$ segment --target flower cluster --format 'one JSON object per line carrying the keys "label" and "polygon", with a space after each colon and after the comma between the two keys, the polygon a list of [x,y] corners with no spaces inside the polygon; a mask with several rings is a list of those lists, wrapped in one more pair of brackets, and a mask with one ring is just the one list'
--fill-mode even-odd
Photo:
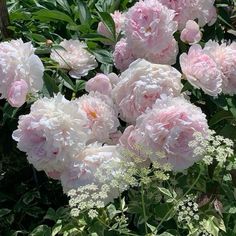
{"label": "flower cluster", "polygon": [[199,212],[198,205],[195,200],[193,196],[186,196],[186,198],[178,203],[177,207],[176,207],[178,218],[178,222],[182,223],[186,223],[188,224],[193,221],[199,221],[199,217],[198,210]]}
{"label": "flower cluster", "polygon": [[34,54],[35,50],[30,42],[25,43],[20,39],[16,40],[12,40],[9,42],[4,42],[0,43],[0,99],[6,98],[9,103],[14,107],[20,107],[25,103],[26,99],[28,93],[34,94],[42,89],[43,85],[43,77],[44,67],[41,61],[37,55]]}
{"label": "flower cluster", "polygon": [[[197,132],[194,135],[194,140],[190,141],[188,145],[192,148],[194,149],[194,155],[198,156],[201,155],[205,164],[209,165],[213,163],[215,160],[221,166],[223,166],[227,161],[234,153],[233,147],[234,145],[233,141],[229,139],[219,135],[216,135],[215,131],[209,130],[207,136],[203,137],[201,133]],[[228,165],[229,170],[231,165]]]}

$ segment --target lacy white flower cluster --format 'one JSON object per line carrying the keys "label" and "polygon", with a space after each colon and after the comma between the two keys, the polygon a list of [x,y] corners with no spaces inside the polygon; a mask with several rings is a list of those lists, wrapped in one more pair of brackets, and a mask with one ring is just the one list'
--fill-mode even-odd
{"label": "lacy white flower cluster", "polygon": [[[216,135],[215,131],[211,130],[209,130],[207,136],[203,137],[201,133],[197,132],[194,135],[195,139],[189,142],[189,147],[194,148],[194,152],[193,150],[194,155],[199,156],[199,155],[203,157],[203,161],[208,165],[213,164],[214,161],[218,161],[216,162],[221,166],[225,165],[228,160],[229,162],[229,158],[233,156],[234,154],[234,142],[231,140],[222,136],[218,135]],[[231,167],[232,163],[229,163],[227,166],[228,170],[231,170],[230,165]]]}
{"label": "lacy white flower cluster", "polygon": [[41,61],[38,56],[34,54],[35,50],[30,42],[25,43],[20,39],[16,40],[12,40],[9,42],[4,42],[0,43],[0,99],[4,98],[14,107],[20,107],[25,103],[26,99],[28,93],[34,94],[42,89],[43,85],[43,77],[44,67]]}
{"label": "lacy white flower cluster", "polygon": [[[200,28],[207,24],[211,25],[215,22],[217,17],[216,10],[214,6],[214,0],[195,0],[191,1],[181,0],[176,1],[162,0],[140,0],[125,13],[123,13],[116,11],[110,16],[114,19],[117,36],[120,32],[123,37],[115,46],[113,54],[115,65],[119,70],[123,71],[128,68],[130,63],[139,58],[143,58],[151,62],[161,64],[167,64],[171,65],[175,64],[178,51],[178,44],[174,37],[174,33],[178,30],[181,30],[181,40],[186,43],[191,44],[197,43],[201,40],[202,34]],[[98,33],[111,39],[111,34],[104,24],[100,22],[97,29]],[[195,20],[199,23],[197,24],[194,20]]]}
{"label": "lacy white flower cluster", "polygon": [[189,50],[188,54],[184,53],[180,57],[180,63],[182,71],[186,78],[193,86],[197,88],[201,88],[205,93],[212,96],[216,96],[222,92],[222,93],[231,95],[236,94],[236,43],[234,42],[230,44],[224,43],[220,44],[211,40],[206,43],[204,49],[199,45],[192,45]]}

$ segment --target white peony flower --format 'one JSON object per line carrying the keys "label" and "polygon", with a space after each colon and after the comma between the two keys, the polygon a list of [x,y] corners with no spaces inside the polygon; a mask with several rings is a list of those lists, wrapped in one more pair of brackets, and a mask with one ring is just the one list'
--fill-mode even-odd
{"label": "white peony flower", "polygon": [[[25,101],[27,93],[35,93],[42,89],[43,85],[43,77],[44,67],[39,57],[34,54],[35,50],[30,42],[25,43],[20,39],[16,40],[12,40],[9,42],[4,42],[0,43],[0,98],[7,98],[8,101],[12,104],[10,105],[18,107],[22,105]],[[17,96],[21,101],[14,101]],[[22,97],[19,93],[20,89],[23,93]],[[14,87],[16,83],[17,88]]]}
{"label": "white peony flower", "polygon": [[170,66],[166,65],[153,64],[143,59],[138,59],[130,65],[128,69],[121,74],[120,80],[114,88],[113,91],[113,96],[116,103],[120,111],[120,115],[123,120],[129,123],[135,123],[137,117],[143,113],[147,108],[152,106],[155,102],[161,95],[174,96],[179,96],[181,92],[182,88],[181,79],[181,74],[174,68]]}
{"label": "white peony flower", "polygon": [[86,128],[87,118],[85,113],[83,110],[79,110],[75,102],[66,100],[62,95],[59,94],[53,98],[44,98],[37,100],[31,107],[30,114],[21,116],[19,120],[18,129],[13,132],[13,139],[18,142],[17,146],[21,151],[26,152],[28,161],[38,170],[43,170],[53,177],[57,176],[59,172],[63,171],[65,167],[70,161],[74,154],[77,154],[85,146],[90,134],[90,130]]}
{"label": "white peony flower", "polygon": [[118,115],[113,102],[111,98],[98,92],[91,91],[88,95],[84,95],[76,100],[76,102],[78,105],[79,109],[85,112],[87,116],[87,121],[86,127],[91,130],[91,134],[89,142],[96,141],[104,142],[108,142],[111,134],[116,132],[119,125],[119,121],[116,115]]}
{"label": "white peony flower", "polygon": [[66,40],[64,39],[59,45],[63,47],[65,49],[54,49],[51,54],[51,59],[59,63],[59,67],[65,69],[69,70],[70,77],[79,78],[82,76],[86,76],[90,70],[92,70],[96,68],[97,67],[97,63],[94,56],[86,50],[87,46],[84,42],[80,42],[79,40]]}

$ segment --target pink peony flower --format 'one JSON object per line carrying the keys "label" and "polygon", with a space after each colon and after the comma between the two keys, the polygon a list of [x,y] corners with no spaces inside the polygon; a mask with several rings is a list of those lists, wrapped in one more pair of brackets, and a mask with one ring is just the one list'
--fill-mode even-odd
{"label": "pink peony flower", "polygon": [[236,94],[236,43],[234,42],[228,46],[225,42],[220,45],[216,42],[209,40],[206,44],[204,48],[204,51],[206,51],[210,54],[217,64],[222,73],[222,78],[223,82],[222,87],[222,92],[226,94],[230,94],[231,95]]}
{"label": "pink peony flower", "polygon": [[114,100],[118,107],[119,107],[121,119],[129,123],[135,123],[137,117],[143,113],[147,108],[152,106],[159,97],[163,94],[170,96],[179,96],[182,88],[181,79],[181,75],[176,69],[172,67],[167,65],[163,65],[153,64],[145,60],[139,59],[132,63],[128,69],[122,73],[120,77],[120,81],[114,88],[112,93],[113,93]]}
{"label": "pink peony flower", "polygon": [[34,94],[43,88],[43,77],[44,67],[39,57],[34,54],[35,50],[30,42],[25,43],[20,39],[17,40],[12,40],[9,42],[4,42],[0,43],[0,98],[6,98],[11,105],[18,107],[22,105],[25,101],[26,94],[30,93]]}
{"label": "pink peony flower", "polygon": [[113,55],[115,67],[121,71],[122,71],[126,70],[129,66],[135,59],[135,57],[134,57],[131,49],[127,43],[127,40],[123,38],[115,45],[115,49]]}
{"label": "pink peony flower", "polygon": [[111,96],[112,86],[109,77],[104,74],[97,74],[96,76],[92,78],[88,81],[86,83],[85,89],[87,92],[91,92],[92,91],[96,92],[96,91],[106,95]]}
{"label": "pink peony flower", "polygon": [[118,115],[113,102],[111,98],[98,92],[91,92],[87,95],[84,95],[76,100],[74,101],[78,104],[79,110],[85,111],[87,118],[87,122],[86,127],[92,131],[90,136],[89,143],[96,141],[103,142],[109,142],[110,138],[110,134],[115,133],[119,125],[119,121],[116,115]]}
{"label": "pink peony flower", "polygon": [[86,76],[90,70],[92,70],[96,68],[97,67],[97,63],[94,56],[90,53],[87,50],[87,45],[83,42],[78,41],[80,40],[66,40],[64,39],[59,45],[65,49],[54,49],[52,52],[50,58],[59,63],[59,67],[68,70],[71,77],[75,78],[79,78],[82,76]]}
{"label": "pink peony flower", "polygon": [[202,27],[206,24],[210,25],[214,24],[217,18],[216,9],[214,5],[215,0],[173,0],[159,0],[162,4],[175,11],[175,16],[174,21],[175,19],[178,23],[178,28],[179,30],[183,30],[188,20],[198,20],[198,24]]}
{"label": "pink peony flower", "polygon": [[[115,12],[111,14],[111,15],[113,19],[115,24],[116,34],[119,35],[119,33],[123,30],[124,26],[125,15],[119,11],[115,11]],[[112,34],[111,33],[106,27],[103,22],[99,22],[97,30],[98,33],[108,38],[112,38]]]}
{"label": "pink peony flower", "polygon": [[178,97],[174,98],[168,97],[157,100],[152,109],[149,109],[143,114],[137,118],[137,122],[135,127],[130,126],[124,133],[120,140],[122,146],[135,151],[135,146],[139,145],[143,146],[143,150],[149,153],[149,157],[152,162],[167,163],[171,164],[173,166],[173,170],[178,171],[185,169],[189,167],[200,158],[193,155],[193,150],[188,145],[190,141],[194,140],[194,133],[199,132],[205,135],[208,129],[207,121],[205,116],[200,109],[182,98]]}
{"label": "pink peony flower", "polygon": [[[120,178],[125,171],[124,165],[129,160],[125,160],[120,154],[117,146],[113,146],[111,145],[107,146],[103,146],[99,144],[95,143],[88,146],[74,158],[69,167],[61,176],[61,180],[64,192],[68,192],[72,189],[79,189],[84,186],[92,184],[96,184],[98,192],[100,186],[105,184],[109,184],[113,180],[120,180]],[[119,188],[114,188],[110,189],[108,196],[104,201],[105,204],[112,201],[114,198],[118,197],[120,192],[127,188],[127,185],[121,181],[119,181]]]}
{"label": "pink peony flower", "polygon": [[14,81],[9,88],[7,98],[8,101],[12,107],[20,107],[24,104],[26,100],[26,96],[28,92],[28,85],[25,80],[21,79],[22,80]]}
{"label": "pink peony flower", "polygon": [[144,55],[151,53],[159,53],[166,49],[170,43],[173,39],[173,35],[177,28],[177,23],[173,20],[175,15],[174,11],[169,9],[165,6],[161,4],[158,0],[141,0],[128,10],[126,15],[125,26],[125,33],[127,38],[127,42],[133,53],[136,58],[145,58]]}
{"label": "pink peony flower", "polygon": [[86,114],[81,110],[79,110],[77,104],[74,102],[66,100],[62,95],[59,94],[53,98],[43,98],[36,101],[31,107],[31,112],[27,115],[20,116],[18,125],[18,129],[14,131],[12,136],[14,140],[18,142],[17,146],[21,151],[26,152],[28,161],[38,170],[44,170],[50,176],[56,178],[67,166],[73,156],[83,149],[90,135],[90,130],[86,128],[87,120]]}
{"label": "pink peony flower", "polygon": [[187,22],[185,27],[181,33],[181,37],[180,37],[182,41],[187,43],[191,45],[192,44],[198,43],[201,39],[202,38],[202,34],[200,30],[199,26],[195,21],[191,20],[187,21]]}
{"label": "pink peony flower", "polygon": [[207,94],[211,95],[212,96],[216,96],[222,92],[222,79],[221,72],[217,66],[216,62],[215,62],[209,54],[203,50],[202,49],[200,45],[192,45],[189,50],[188,54],[184,53],[180,56],[180,63],[182,70],[183,74],[185,75],[187,80],[195,87],[200,88]]}
{"label": "pink peony flower", "polygon": [[153,63],[158,64],[174,65],[176,62],[176,60],[179,50],[177,41],[174,39],[171,41],[170,41],[168,46],[160,52],[158,53],[150,53],[146,54],[143,58]]}

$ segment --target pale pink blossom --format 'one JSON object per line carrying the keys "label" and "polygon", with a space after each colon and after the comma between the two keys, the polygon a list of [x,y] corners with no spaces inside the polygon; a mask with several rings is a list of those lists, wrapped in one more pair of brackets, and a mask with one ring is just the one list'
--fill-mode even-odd
{"label": "pale pink blossom", "polygon": [[180,30],[184,29],[185,25],[188,20],[197,20],[199,25],[202,27],[206,24],[210,25],[214,24],[217,18],[216,9],[214,5],[215,0],[163,0],[159,0],[162,4],[175,11],[175,16],[174,21],[175,19],[178,23],[178,29]]}
{"label": "pale pink blossom", "polygon": [[199,26],[195,21],[191,20],[190,20],[188,21],[187,21],[186,25],[182,32],[180,37],[182,41],[187,43],[191,45],[192,44],[198,43],[201,39],[202,38],[202,34],[200,30]]}
{"label": "pale pink blossom", "polygon": [[71,189],[75,189],[79,191],[81,187],[92,184],[96,184],[98,191],[100,186],[105,184],[109,184],[113,180],[119,181],[119,183],[120,186],[116,188],[111,188],[108,194],[108,197],[103,200],[105,204],[111,201],[115,198],[119,196],[119,192],[121,192],[128,187],[127,185],[118,180],[122,179],[120,177],[124,175],[125,171],[125,163],[127,163],[128,159],[125,160],[121,155],[117,146],[111,145],[107,146],[103,146],[97,143],[93,143],[87,147],[76,156],[74,158],[69,167],[61,176],[61,181],[63,188],[64,192],[68,193]]}
{"label": "pale pink blossom", "polygon": [[110,139],[110,134],[115,133],[119,125],[119,121],[117,117],[118,114],[115,106],[111,98],[98,92],[91,92],[87,95],[84,95],[74,101],[78,104],[79,109],[85,112],[87,116],[87,120],[86,127],[92,131],[90,136],[89,143],[96,141],[103,142],[108,142]]}
{"label": "pale pink blossom", "polygon": [[135,60],[135,58],[133,54],[131,49],[127,43],[127,40],[124,38],[123,38],[115,45],[115,49],[113,53],[114,63],[117,69],[118,69],[121,71],[123,71],[128,68],[131,63]]}
{"label": "pale pink blossom", "polygon": [[96,91],[106,95],[111,96],[112,86],[112,85],[108,76],[104,74],[97,74],[96,76],[92,78],[88,81],[86,82],[85,89],[87,92],[91,92],[92,91],[96,92]]}
{"label": "pale pink blossom", "polygon": [[231,44],[227,45],[226,43],[222,43],[220,46],[219,43],[209,40],[206,44],[204,48],[204,50],[208,52],[210,54],[217,64],[222,73],[223,84],[222,85],[222,92],[226,94],[230,94],[231,95],[236,94],[236,43],[234,42]]}
{"label": "pale pink blossom", "polygon": [[[34,94],[41,90],[43,86],[43,77],[44,67],[39,57],[34,54],[35,50],[30,42],[25,43],[20,39],[16,40],[12,40],[9,42],[4,42],[0,43],[0,99],[5,98],[10,100],[11,105],[15,106],[19,106],[24,103],[26,94],[30,93]],[[20,101],[16,101],[17,98]]]}
{"label": "pale pink blossom", "polygon": [[152,109],[149,109],[143,114],[137,118],[136,126],[131,126],[127,128],[120,140],[121,145],[135,151],[136,153],[135,146],[141,145],[143,150],[149,153],[150,160],[154,162],[156,161],[160,163],[168,163],[172,165],[174,171],[179,171],[189,167],[200,158],[193,155],[193,149],[188,145],[190,141],[194,140],[194,133],[199,132],[204,135],[206,135],[208,128],[206,117],[199,108],[193,105],[184,99],[179,97],[174,98],[168,97],[157,100]]}
{"label": "pale pink blossom", "polygon": [[[111,13],[111,17],[113,18],[115,25],[116,34],[119,35],[119,34],[123,29],[124,28],[125,14],[119,11],[115,11],[114,13]],[[108,38],[112,38],[112,34],[107,28],[104,24],[103,22],[99,22],[97,30],[98,33]]]}
{"label": "pale pink blossom", "polygon": [[43,98],[38,100],[31,106],[31,110],[29,114],[20,116],[18,124],[18,129],[13,132],[13,139],[18,142],[17,146],[21,151],[26,152],[28,161],[38,170],[43,170],[50,176],[57,178],[60,172],[64,170],[70,162],[70,159],[82,149],[84,148],[88,139],[89,139],[90,131],[87,127],[86,129],[87,119],[86,115],[83,110],[79,110],[77,105],[75,102],[66,100],[62,95],[59,94],[53,98]]}
{"label": "pale pink blossom", "polygon": [[125,33],[127,38],[127,42],[133,53],[136,58],[144,58],[144,54],[155,53],[159,53],[168,47],[168,46],[173,39],[173,35],[177,28],[177,22],[174,21],[175,14],[174,11],[161,4],[158,0],[140,0],[132,7],[128,11],[126,15],[125,26]]}
{"label": "pale pink blossom", "polygon": [[82,42],[78,40],[68,40],[64,39],[59,45],[64,48],[62,49],[53,49],[50,57],[59,64],[59,67],[68,70],[70,75],[71,76],[75,78],[79,78],[87,75],[89,71],[94,69],[97,67],[97,63],[95,59],[95,56],[90,53],[87,49],[87,46],[85,42]]}
{"label": "pale pink blossom", "polygon": [[11,106],[14,107],[20,107],[25,103],[27,94],[28,92],[28,85],[25,80],[21,79],[21,80],[14,81],[9,88],[7,96],[7,99]]}
{"label": "pale pink blossom", "polygon": [[190,47],[188,54],[184,53],[180,56],[180,63],[182,71],[186,78],[193,86],[197,88],[201,88],[205,93],[210,95],[212,96],[216,96],[222,92],[222,77],[221,72],[218,67],[216,63],[211,56],[207,52],[202,49],[200,45],[195,44]]}
{"label": "pale pink blossom", "polygon": [[181,80],[181,74],[174,68],[170,66],[166,65],[153,64],[143,59],[138,59],[130,65],[128,69],[121,74],[120,80],[114,88],[112,94],[113,92],[113,98],[119,109],[121,119],[129,123],[135,123],[136,118],[144,112],[147,108],[152,106],[159,97],[163,94],[169,96],[179,96],[181,92],[182,87]]}
{"label": "pale pink blossom", "polygon": [[148,53],[141,58],[143,58],[153,63],[158,64],[174,65],[176,62],[176,60],[179,50],[177,41],[174,38],[173,40],[169,42],[168,46],[160,52],[158,53]]}

